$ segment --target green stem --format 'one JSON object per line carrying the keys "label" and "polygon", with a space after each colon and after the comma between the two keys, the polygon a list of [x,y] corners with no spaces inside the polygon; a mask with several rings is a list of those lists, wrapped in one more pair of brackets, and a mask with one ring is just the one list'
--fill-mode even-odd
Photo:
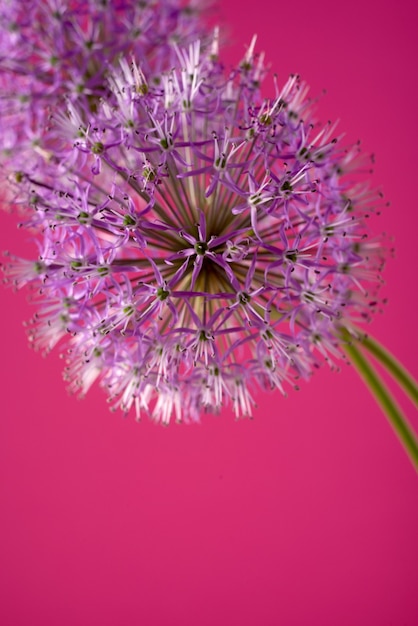
{"label": "green stem", "polygon": [[418,405],[418,386],[415,381],[409,373],[393,355],[389,352],[375,339],[367,335],[365,335],[359,340],[362,346],[370,352],[387,370],[410,397],[415,404]]}
{"label": "green stem", "polygon": [[353,338],[346,329],[342,329],[341,333],[346,343],[343,346],[351,361],[383,410],[409,456],[417,472],[418,472],[418,442],[413,431],[409,425],[406,418],[391,395],[386,388],[384,382],[375,371],[368,361],[353,342]]}

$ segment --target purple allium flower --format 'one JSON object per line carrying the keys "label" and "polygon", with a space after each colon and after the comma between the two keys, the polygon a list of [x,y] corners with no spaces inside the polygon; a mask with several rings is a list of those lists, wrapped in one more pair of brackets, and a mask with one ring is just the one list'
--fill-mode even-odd
{"label": "purple allium flower", "polygon": [[[66,374],[71,390],[84,394],[96,380],[107,389],[112,407],[128,412],[134,405],[137,417],[144,411],[160,422],[197,420],[202,411],[216,412],[229,402],[237,416],[252,415],[255,387],[285,391],[285,386],[310,375],[321,359],[339,358],[339,327],[367,319],[376,304],[375,294],[382,262],[381,246],[367,240],[364,219],[380,202],[376,194],[356,182],[358,147],[341,149],[330,124],[322,129],[313,122],[306,86],[293,75],[271,100],[263,98],[259,88],[264,75],[263,58],[255,55],[253,41],[240,65],[228,75],[219,61],[217,31],[211,42],[195,40],[185,46],[173,41],[152,41],[145,60],[134,51],[132,58],[117,54],[127,32],[116,36],[109,51],[94,16],[89,23],[104,67],[102,74],[84,67],[91,90],[83,97],[73,93],[74,80],[60,86],[46,124],[44,95],[32,101],[24,130],[28,145],[18,155],[14,148],[4,161],[8,171],[9,197],[27,211],[24,225],[37,235],[39,258],[33,262],[12,258],[4,271],[16,286],[34,285],[39,309],[28,330],[33,345],[47,352],[63,339],[68,349]],[[70,57],[64,73],[81,72]],[[30,119],[39,141],[30,147]]]}
{"label": "purple allium flower", "polygon": [[[179,0],[147,0],[142,2],[131,0],[5,0],[0,7],[0,87],[2,94],[0,105],[3,158],[12,158],[16,148],[20,152],[26,147],[33,161],[42,148],[48,128],[50,113],[70,105],[76,101],[86,103],[92,108],[101,97],[106,98],[108,91],[108,70],[121,60],[133,57],[141,60],[141,67],[149,75],[158,77],[162,71],[169,70],[176,59],[173,43],[182,42],[186,45],[195,39],[202,29],[198,27],[198,17],[201,11],[191,1],[187,5]],[[142,77],[137,76],[138,88]]]}

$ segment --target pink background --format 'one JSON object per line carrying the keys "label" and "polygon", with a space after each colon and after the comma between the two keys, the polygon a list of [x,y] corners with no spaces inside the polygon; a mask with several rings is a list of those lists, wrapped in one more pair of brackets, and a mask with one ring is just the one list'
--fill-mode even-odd
{"label": "pink background", "polygon": [[[1,385],[3,414],[0,424],[1,512],[0,527],[0,623],[6,626],[100,625],[247,626],[412,626],[418,624],[418,480],[393,433],[354,371],[347,367],[338,375],[324,367],[301,391],[284,399],[279,395],[260,395],[255,419],[236,422],[226,410],[221,417],[206,416],[199,427],[174,426],[167,429],[109,413],[101,391],[93,390],[84,402],[68,396],[61,378],[62,362],[56,353],[45,360],[28,349],[22,322],[33,314],[25,295],[2,289],[0,310],[2,333]],[[393,205],[371,223],[375,232],[387,231],[395,237],[397,253],[386,269],[388,306],[374,322],[373,331],[411,370],[416,370],[416,210],[418,153],[416,123],[418,108],[416,2],[351,0],[347,3],[303,0],[293,3],[264,0],[245,9],[239,0],[223,0],[220,15],[229,25],[233,44],[227,58],[237,59],[254,32],[282,83],[291,71],[302,74],[315,96],[328,89],[319,106],[323,121],[339,118],[348,142],[362,138],[365,151],[376,153],[374,184],[382,187]],[[0,248],[24,254],[26,234],[15,230],[15,218],[1,214]],[[407,401],[404,407],[418,429],[418,418]]]}

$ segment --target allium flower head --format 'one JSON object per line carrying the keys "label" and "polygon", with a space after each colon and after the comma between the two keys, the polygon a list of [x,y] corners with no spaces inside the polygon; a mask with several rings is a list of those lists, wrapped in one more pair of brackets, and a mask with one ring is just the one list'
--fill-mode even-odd
{"label": "allium flower head", "polygon": [[33,345],[47,352],[60,341],[68,346],[66,376],[73,391],[85,393],[95,380],[107,389],[112,407],[149,413],[156,421],[197,420],[202,411],[216,412],[229,403],[237,416],[252,415],[255,387],[284,390],[309,375],[322,359],[338,358],[339,326],[366,319],[376,303],[374,296],[382,261],[380,246],[367,240],[363,220],[379,200],[355,179],[358,148],[341,149],[330,124],[321,129],[313,121],[306,86],[294,75],[268,100],[259,91],[264,74],[263,59],[254,53],[255,39],[238,67],[228,74],[219,61],[217,31],[212,41],[164,42],[170,51],[171,66],[149,63],[139,56],[113,56],[89,97],[78,98],[64,88],[65,102],[50,111],[47,127],[36,126],[43,134],[34,159],[8,158],[8,178],[14,201],[28,210],[25,225],[37,234],[40,253],[36,263],[13,258],[4,271],[17,286],[32,284],[38,291],[39,310],[29,328]]}
{"label": "allium flower head", "polygon": [[[179,0],[149,0],[138,2],[133,0],[5,0],[0,5],[0,114],[2,141],[0,153],[4,159],[13,158],[14,149],[21,151],[26,147],[33,161],[42,148],[49,125],[48,121],[52,112],[76,102],[88,104],[93,110],[97,101],[108,94],[107,70],[123,59],[129,59],[132,54],[141,61],[141,67],[149,75],[157,76],[163,71],[170,69],[176,58],[173,44],[181,42],[186,45],[197,37],[199,12],[192,2],[186,5]],[[140,76],[136,76],[138,89],[144,88]]]}

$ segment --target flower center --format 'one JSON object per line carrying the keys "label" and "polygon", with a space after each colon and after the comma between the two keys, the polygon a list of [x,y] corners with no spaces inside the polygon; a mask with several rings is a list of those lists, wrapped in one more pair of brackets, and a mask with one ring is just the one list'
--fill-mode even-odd
{"label": "flower center", "polygon": [[203,241],[200,241],[196,243],[194,247],[195,250],[197,255],[204,256],[208,249],[208,245],[207,243]]}

